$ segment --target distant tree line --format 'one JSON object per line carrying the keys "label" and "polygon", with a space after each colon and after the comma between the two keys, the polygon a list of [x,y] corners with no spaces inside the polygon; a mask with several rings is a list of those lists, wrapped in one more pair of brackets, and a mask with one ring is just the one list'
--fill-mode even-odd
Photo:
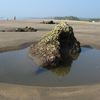
{"label": "distant tree line", "polygon": [[79,22],[80,18],[73,16],[66,16],[64,17],[54,17],[54,19],[61,20],[78,20]]}
{"label": "distant tree line", "polygon": [[54,19],[59,20],[71,20],[82,21],[86,21],[93,22],[91,21],[99,22],[100,20],[100,18],[81,18],[74,16],[66,16],[62,17],[54,17]]}

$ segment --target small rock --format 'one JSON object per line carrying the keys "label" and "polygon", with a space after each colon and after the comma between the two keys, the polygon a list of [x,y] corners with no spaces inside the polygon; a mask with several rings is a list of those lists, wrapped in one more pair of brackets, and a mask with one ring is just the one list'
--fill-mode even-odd
{"label": "small rock", "polygon": [[52,20],[50,21],[44,21],[40,23],[44,24],[57,24]]}

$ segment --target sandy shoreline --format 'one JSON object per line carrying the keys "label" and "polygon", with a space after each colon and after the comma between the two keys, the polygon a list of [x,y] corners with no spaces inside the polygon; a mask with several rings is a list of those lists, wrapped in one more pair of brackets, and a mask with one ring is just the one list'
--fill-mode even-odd
{"label": "sandy shoreline", "polygon": [[[52,29],[55,25],[54,23],[53,25],[47,24],[40,24],[38,20],[37,22],[33,20],[31,21],[0,21],[0,30],[5,29],[7,29],[19,27],[23,27],[27,26],[36,28],[39,31],[35,32],[0,32],[0,51],[7,51],[7,49],[10,50],[19,48],[25,44],[29,44],[40,39],[41,36],[51,30],[52,30]],[[100,23],[95,23],[83,22],[67,21],[69,25],[70,24],[73,27],[76,38],[81,42],[81,45],[87,45],[97,49],[100,49]]]}
{"label": "sandy shoreline", "polygon": [[[0,83],[0,100],[100,100],[100,85],[81,86],[63,87],[42,87],[28,86],[16,85],[10,84]],[[0,52],[12,50],[18,49],[29,46],[32,43],[40,39],[41,36],[45,33],[51,30],[55,25],[47,25],[39,24],[39,22],[35,22],[32,20],[33,21],[28,20],[30,21],[0,21],[0,29],[2,29],[20,27],[30,26],[35,28],[38,29],[38,32],[0,32]],[[81,42],[81,45],[85,45],[98,49],[100,49],[100,23],[79,22],[76,22],[68,21],[68,22],[74,29],[75,35],[77,39]]]}
{"label": "sandy shoreline", "polygon": [[94,85],[84,86],[80,86],[64,87],[44,87],[28,86],[14,85],[10,84],[6,84],[0,83],[0,100],[52,100],[50,99],[55,100],[100,100],[100,85]]}

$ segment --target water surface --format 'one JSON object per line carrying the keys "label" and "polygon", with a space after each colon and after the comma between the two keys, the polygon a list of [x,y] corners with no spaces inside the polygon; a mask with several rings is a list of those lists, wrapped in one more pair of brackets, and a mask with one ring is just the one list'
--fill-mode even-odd
{"label": "water surface", "polygon": [[28,55],[28,48],[25,49],[13,51],[8,52],[0,53],[0,82],[6,83],[19,84],[25,85],[42,86],[61,86],[78,85],[96,84],[100,83],[100,51],[95,49],[83,48],[82,47],[82,51],[77,60],[73,61],[71,65],[71,66],[56,69],[52,69],[50,70],[40,67],[37,66]]}

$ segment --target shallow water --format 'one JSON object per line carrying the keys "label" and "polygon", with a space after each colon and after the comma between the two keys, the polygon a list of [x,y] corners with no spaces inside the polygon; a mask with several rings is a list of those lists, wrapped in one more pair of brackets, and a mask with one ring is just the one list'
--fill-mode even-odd
{"label": "shallow water", "polygon": [[39,86],[61,86],[78,85],[96,84],[100,83],[100,51],[95,49],[83,48],[82,47],[82,51],[77,60],[73,61],[73,62],[71,65],[71,66],[61,68],[50,70],[48,70],[44,68],[36,66],[36,65],[28,55],[28,48],[25,49],[13,51],[8,52],[0,53],[0,82],[7,83],[17,84]]}

